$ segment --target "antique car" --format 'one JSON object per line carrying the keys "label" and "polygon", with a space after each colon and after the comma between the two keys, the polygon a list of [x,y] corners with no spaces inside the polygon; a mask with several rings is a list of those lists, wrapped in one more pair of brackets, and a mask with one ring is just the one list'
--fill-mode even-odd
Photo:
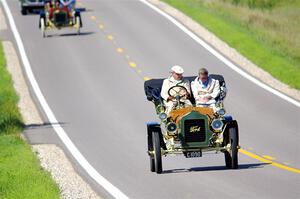
{"label": "antique car", "polygon": [[80,10],[75,8],[71,9],[67,7],[63,7],[52,5],[49,1],[45,1],[44,10],[44,11],[40,13],[39,29],[40,27],[42,34],[43,37],[46,37],[46,32],[47,30],[56,29],[61,30],[59,29],[66,28],[71,28],[75,29],[77,34],[79,35],[80,33],[80,29],[82,26],[82,21],[81,17]]}
{"label": "antique car", "polygon": [[[210,107],[196,107],[194,96],[189,97],[194,106],[185,107],[180,104],[180,99],[186,95],[187,91],[184,87],[176,86],[170,88],[168,94],[178,100],[174,109],[167,115],[165,111],[163,100],[160,95],[163,79],[152,79],[145,82],[144,87],[147,100],[154,103],[155,109],[160,122],[152,122],[147,124],[148,150],[148,154],[150,158],[150,170],[159,174],[163,172],[162,163],[162,157],[171,154],[182,154],[187,158],[193,158],[202,157],[203,153],[211,151],[224,153],[225,159],[225,164],[228,169],[238,169],[238,163],[239,135],[237,121],[225,113],[224,105],[223,101],[226,95],[226,85],[223,76],[211,74],[210,77],[218,80],[220,84],[220,93],[216,100],[217,102],[214,109]],[[185,77],[191,82],[196,77]]]}

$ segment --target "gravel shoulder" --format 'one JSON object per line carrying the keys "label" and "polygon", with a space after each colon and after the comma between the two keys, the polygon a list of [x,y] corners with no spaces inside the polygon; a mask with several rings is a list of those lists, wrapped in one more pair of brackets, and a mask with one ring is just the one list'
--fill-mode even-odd
{"label": "gravel shoulder", "polygon": [[35,151],[40,161],[43,168],[50,172],[53,178],[58,184],[61,191],[61,199],[99,199],[98,195],[94,192],[88,184],[77,174],[72,165],[62,150],[58,146],[54,145],[34,145],[32,146],[34,153]]}

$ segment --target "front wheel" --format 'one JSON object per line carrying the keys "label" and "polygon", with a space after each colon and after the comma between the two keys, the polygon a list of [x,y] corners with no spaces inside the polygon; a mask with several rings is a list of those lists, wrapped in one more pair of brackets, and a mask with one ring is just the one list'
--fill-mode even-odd
{"label": "front wheel", "polygon": [[230,150],[224,152],[225,158],[226,167],[230,169],[237,169],[238,167],[238,132],[236,128],[229,128],[228,137],[228,143],[230,146]]}
{"label": "front wheel", "polygon": [[77,34],[80,35],[80,18],[81,17],[77,16],[76,15],[75,22],[76,26],[75,24],[77,30]]}
{"label": "front wheel", "polygon": [[46,36],[45,27],[45,20],[46,19],[42,18],[40,20],[40,27],[42,34],[43,38],[47,37]]}
{"label": "front wheel", "polygon": [[150,156],[150,170],[151,172],[155,172],[155,162],[154,157]]}
{"label": "front wheel", "polygon": [[163,173],[162,172],[162,163],[161,148],[159,132],[153,132],[152,135],[153,146],[154,152],[154,160],[155,170],[157,174]]}

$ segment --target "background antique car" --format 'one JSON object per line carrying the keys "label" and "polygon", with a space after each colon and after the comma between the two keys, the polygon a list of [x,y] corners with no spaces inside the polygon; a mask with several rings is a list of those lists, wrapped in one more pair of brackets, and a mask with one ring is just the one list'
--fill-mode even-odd
{"label": "background antique car", "polygon": [[44,11],[40,13],[39,29],[40,28],[41,29],[43,37],[46,37],[46,32],[47,30],[56,29],[68,28],[72,28],[76,29],[76,32],[79,36],[80,32],[80,28],[82,27],[82,23],[80,9],[76,9],[66,10],[67,8],[66,7],[62,8],[56,8],[54,12],[53,11],[53,16],[49,16],[51,15],[50,11],[51,9],[47,3],[45,3],[44,7]]}
{"label": "background antique car", "polygon": [[[203,152],[213,151],[225,153],[225,163],[227,168],[234,169],[238,168],[238,150],[239,146],[238,125],[236,120],[233,120],[231,116],[225,115],[225,111],[223,105],[223,101],[226,95],[226,87],[224,79],[221,75],[210,75],[210,77],[219,80],[221,87],[221,91],[219,96],[217,99],[217,109],[215,112],[212,108],[206,107],[180,107],[170,112],[170,114],[166,115],[162,99],[160,95],[163,79],[154,79],[146,81],[144,85],[146,95],[148,100],[154,103],[157,115],[161,121],[160,123],[147,123],[148,147],[148,152],[150,159],[150,168],[152,172],[162,173],[162,156],[170,154],[184,154],[186,158],[201,157]],[[193,81],[196,77],[186,77],[188,80]],[[194,104],[195,101],[192,95],[190,100]]]}
{"label": "background antique car", "polygon": [[28,12],[28,11],[32,12],[33,11],[39,11],[43,9],[44,8],[44,4],[45,0],[20,0],[21,11],[22,15],[26,15]]}

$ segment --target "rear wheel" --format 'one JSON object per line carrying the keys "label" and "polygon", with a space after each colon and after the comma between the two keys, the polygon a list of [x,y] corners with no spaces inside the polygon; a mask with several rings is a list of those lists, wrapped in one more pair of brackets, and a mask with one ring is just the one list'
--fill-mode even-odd
{"label": "rear wheel", "polygon": [[230,169],[237,169],[238,167],[238,132],[236,128],[230,128],[228,134],[228,143],[230,146],[230,150],[224,152],[225,158],[226,167]]}
{"label": "rear wheel", "polygon": [[162,173],[162,161],[160,140],[159,132],[154,132],[152,133],[152,137],[154,152],[154,162],[156,174],[157,173],[159,174]]}

